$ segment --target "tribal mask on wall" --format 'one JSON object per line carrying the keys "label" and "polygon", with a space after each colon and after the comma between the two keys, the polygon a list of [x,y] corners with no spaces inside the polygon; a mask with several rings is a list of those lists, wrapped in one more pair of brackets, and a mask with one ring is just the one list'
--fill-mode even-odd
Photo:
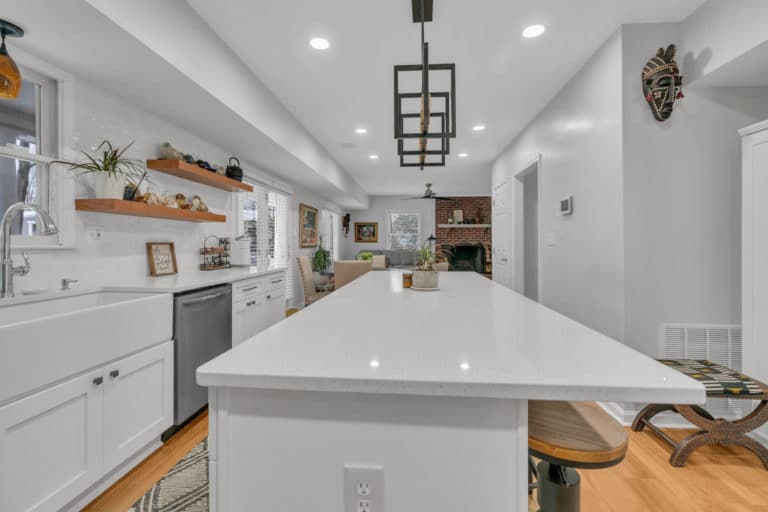
{"label": "tribal mask on wall", "polygon": [[674,59],[676,51],[675,45],[669,45],[668,49],[659,48],[657,54],[646,63],[642,75],[644,93],[655,118],[662,122],[670,118],[675,101],[684,97],[681,90],[682,78],[678,65]]}

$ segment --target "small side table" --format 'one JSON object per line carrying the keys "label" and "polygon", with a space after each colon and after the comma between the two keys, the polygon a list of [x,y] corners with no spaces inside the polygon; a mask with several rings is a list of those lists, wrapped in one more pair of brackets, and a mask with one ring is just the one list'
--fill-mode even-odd
{"label": "small side table", "polygon": [[[642,432],[646,426],[674,449],[670,457],[670,464],[675,467],[684,467],[693,452],[708,444],[715,444],[746,447],[758,456],[768,471],[768,449],[757,441],[745,435],[768,423],[768,385],[728,368],[703,360],[661,360],[660,362],[687,375],[704,384],[707,389],[707,396],[713,398],[757,400],[761,403],[744,418],[734,421],[714,417],[702,407],[693,405],[653,404],[646,406],[636,417],[632,425],[633,431]],[[660,413],[673,410],[701,430],[690,435],[678,444],[660,429],[651,423],[651,419]]]}

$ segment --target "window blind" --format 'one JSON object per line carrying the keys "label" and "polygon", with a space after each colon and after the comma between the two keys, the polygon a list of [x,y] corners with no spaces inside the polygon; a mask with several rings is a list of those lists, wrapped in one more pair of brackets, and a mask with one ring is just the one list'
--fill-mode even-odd
{"label": "window blind", "polygon": [[330,210],[323,210],[321,222],[322,242],[324,248],[325,248],[330,252],[332,261],[336,261],[341,257],[339,232],[340,230],[340,218],[339,214]]}
{"label": "window blind", "polygon": [[254,187],[254,192],[241,192],[239,198],[239,214],[240,224],[238,232],[251,236],[250,247],[250,254],[251,264],[261,269],[284,269],[286,273],[286,300],[292,300],[294,292],[293,276],[294,270],[291,264],[291,248],[288,234],[289,228],[289,197],[284,193],[269,189],[260,183],[250,180],[243,180]]}
{"label": "window blind", "polygon": [[388,216],[389,226],[389,248],[393,250],[410,250],[417,249],[419,245],[420,219],[420,214],[416,212],[390,212]]}

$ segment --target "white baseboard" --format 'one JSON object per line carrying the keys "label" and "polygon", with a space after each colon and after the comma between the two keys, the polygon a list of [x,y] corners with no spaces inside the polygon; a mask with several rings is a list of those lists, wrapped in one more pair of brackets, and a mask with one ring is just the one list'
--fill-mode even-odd
{"label": "white baseboard", "polygon": [[[639,404],[623,404],[615,402],[600,402],[599,405],[615,419],[625,426],[631,426],[633,421],[640,409]],[[653,420],[653,424],[660,428],[671,429],[687,429],[698,428],[677,414],[669,412],[657,415]],[[768,426],[748,434],[762,444],[768,447]]]}
{"label": "white baseboard", "polygon": [[66,506],[61,509],[70,512],[78,512],[100,495],[131,470],[144,460],[152,453],[163,445],[159,437],[141,450],[135,455],[117,467],[82,494],[76,498]]}

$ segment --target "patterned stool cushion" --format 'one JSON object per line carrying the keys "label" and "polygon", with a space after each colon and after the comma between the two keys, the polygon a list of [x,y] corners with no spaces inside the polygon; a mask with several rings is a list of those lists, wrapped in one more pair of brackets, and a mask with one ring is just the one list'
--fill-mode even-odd
{"label": "patterned stool cushion", "polygon": [[750,377],[707,360],[658,360],[662,363],[701,382],[705,387],[708,395],[762,395],[764,392]]}

